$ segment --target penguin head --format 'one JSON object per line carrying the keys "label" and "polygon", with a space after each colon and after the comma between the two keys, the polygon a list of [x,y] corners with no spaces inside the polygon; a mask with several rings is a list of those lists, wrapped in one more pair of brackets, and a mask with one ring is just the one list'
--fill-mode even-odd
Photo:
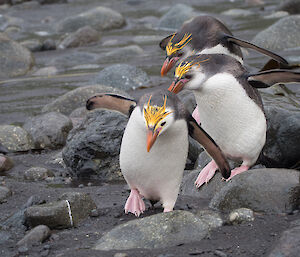
{"label": "penguin head", "polygon": [[[161,76],[164,76],[176,63],[180,58],[185,58],[188,54],[189,51],[190,53],[190,48],[186,45],[192,40],[192,36],[190,33],[186,33],[182,36],[181,36],[177,33],[174,34],[161,41],[160,46],[166,50],[166,58],[161,69]],[[167,43],[165,42],[163,41],[167,41]]]}
{"label": "penguin head", "polygon": [[[147,151],[149,152],[151,148],[155,142],[158,137],[167,131],[170,126],[174,123],[175,119],[175,110],[171,106],[167,106],[167,99],[168,99],[167,95],[154,95],[155,99],[155,103],[151,102],[153,95],[150,95],[147,102],[144,102],[142,113],[143,113],[144,124],[145,124],[147,131]],[[161,97],[161,100],[156,98]]]}
{"label": "penguin head", "polygon": [[206,75],[202,66],[200,65],[203,63],[209,61],[209,57],[206,56],[208,55],[194,55],[189,57],[184,60],[176,67],[175,72],[175,78],[168,90],[176,94],[180,92],[183,88],[194,90],[196,90],[200,88],[203,83],[206,79]]}

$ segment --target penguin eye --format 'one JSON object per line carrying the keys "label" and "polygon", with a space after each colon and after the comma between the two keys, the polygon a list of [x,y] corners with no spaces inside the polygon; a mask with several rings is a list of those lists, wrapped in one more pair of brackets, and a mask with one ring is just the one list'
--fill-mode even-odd
{"label": "penguin eye", "polygon": [[188,74],[186,75],[185,76],[186,79],[191,79],[192,77],[192,75]]}
{"label": "penguin eye", "polygon": [[165,125],[167,123],[165,121],[161,123],[161,127]]}

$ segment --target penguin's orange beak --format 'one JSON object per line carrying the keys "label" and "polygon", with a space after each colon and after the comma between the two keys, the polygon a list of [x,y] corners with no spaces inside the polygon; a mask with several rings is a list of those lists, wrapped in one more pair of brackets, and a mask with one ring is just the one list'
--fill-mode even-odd
{"label": "penguin's orange beak", "polygon": [[174,81],[173,82],[168,89],[169,91],[174,93],[176,94],[180,92],[183,88],[185,84],[185,82],[181,80],[177,81],[178,82]]}
{"label": "penguin's orange beak", "polygon": [[161,76],[163,76],[167,74],[170,69],[172,69],[176,63],[178,59],[177,57],[174,57],[170,59],[168,56],[165,60],[161,69]]}
{"label": "penguin's orange beak", "polygon": [[147,151],[148,153],[155,142],[159,133],[158,131],[153,129],[149,128],[147,135]]}

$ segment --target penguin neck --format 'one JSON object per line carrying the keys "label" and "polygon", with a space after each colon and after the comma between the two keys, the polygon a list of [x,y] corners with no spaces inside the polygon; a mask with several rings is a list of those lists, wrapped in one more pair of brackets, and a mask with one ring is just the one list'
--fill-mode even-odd
{"label": "penguin neck", "polygon": [[228,48],[227,48],[221,44],[219,44],[217,45],[209,48],[209,47],[203,49],[197,52],[196,54],[224,54],[230,56],[234,58],[242,64],[243,64],[243,60],[242,57],[234,53],[229,51]]}

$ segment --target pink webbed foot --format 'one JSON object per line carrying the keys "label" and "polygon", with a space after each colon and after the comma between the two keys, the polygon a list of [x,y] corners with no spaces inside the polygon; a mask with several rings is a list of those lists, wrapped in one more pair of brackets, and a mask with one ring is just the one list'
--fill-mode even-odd
{"label": "pink webbed foot", "polygon": [[173,211],[173,208],[164,208],[164,211],[162,212],[169,212]]}
{"label": "pink webbed foot", "polygon": [[141,213],[143,213],[145,210],[145,206],[144,202],[141,197],[137,189],[131,189],[130,195],[129,196],[126,202],[125,207],[125,212],[126,214],[129,212],[133,213],[135,216],[139,217]]}
{"label": "pink webbed foot", "polygon": [[249,168],[249,166],[242,165],[242,166],[236,168],[231,171],[231,176],[227,179],[225,180],[228,181],[234,177],[236,175],[248,170]]}
{"label": "pink webbed foot", "polygon": [[214,176],[215,173],[218,168],[218,167],[214,160],[213,160],[205,166],[201,171],[198,176],[195,182],[196,187],[198,188],[204,184],[204,183],[208,183],[210,179]]}
{"label": "pink webbed foot", "polygon": [[200,118],[198,109],[198,105],[194,110],[192,114],[192,116],[196,121],[200,126],[201,121],[200,123]]}

